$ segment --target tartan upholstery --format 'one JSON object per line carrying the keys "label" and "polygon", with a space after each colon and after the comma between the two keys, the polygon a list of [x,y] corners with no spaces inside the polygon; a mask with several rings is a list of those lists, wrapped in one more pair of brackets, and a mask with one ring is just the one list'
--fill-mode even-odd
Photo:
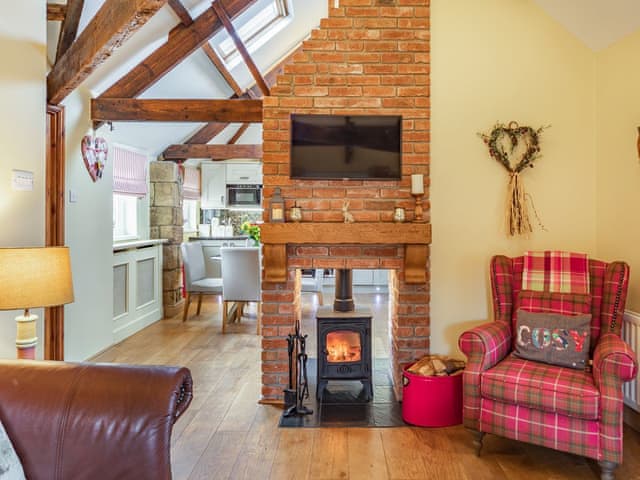
{"label": "tartan upholstery", "polygon": [[586,372],[532,361],[512,356],[511,355],[494,367],[483,373],[481,385],[481,396],[507,403],[525,406],[539,410],[590,420],[597,420],[599,416],[600,393],[594,384],[593,376]]}
{"label": "tartan upholstery", "polygon": [[[597,343],[601,330],[612,332],[620,335],[628,287],[629,267],[625,262],[613,262],[608,264],[599,260],[589,259],[591,310],[592,315],[591,334],[592,344]],[[524,256],[511,258],[500,255],[492,258],[490,268],[494,319],[508,322],[512,322],[512,312],[522,285],[522,275],[524,263]]]}
{"label": "tartan upholstery", "polygon": [[600,459],[599,445],[601,436],[599,422],[595,420],[588,420],[534,409],[521,405],[508,404],[489,399],[483,398],[479,423],[480,431],[487,432],[509,438],[591,458]]}
{"label": "tartan upholstery", "polygon": [[622,462],[622,383],[634,377],[638,367],[633,351],[619,338],[628,288],[629,266],[623,262],[608,263],[589,259],[589,272],[593,372],[569,369],[511,357],[513,315],[522,301],[536,308],[585,310],[583,300],[576,297],[556,297],[532,296],[526,291],[518,301],[522,287],[523,257],[495,256],[491,261],[490,269],[494,322],[463,333],[459,340],[460,349],[469,357],[463,378],[464,423],[466,427],[596,459],[618,463]]}
{"label": "tartan upholstery", "polygon": [[527,290],[585,294],[589,293],[589,283],[588,258],[586,254],[558,251],[545,251],[541,252],[525,252],[522,282],[522,288]]}
{"label": "tartan upholstery", "polygon": [[511,347],[511,330],[508,324],[503,322],[494,322],[482,325],[463,333],[459,339],[460,350],[467,356],[468,360],[466,367],[463,373],[463,424],[469,428],[478,429],[478,418],[480,406],[480,385],[481,373],[495,365],[506,356]]}
{"label": "tartan upholstery", "polygon": [[594,381],[602,396],[601,419],[602,445],[603,455],[609,458],[619,458],[614,462],[618,463],[622,461],[623,416],[623,402],[622,383],[634,379],[637,372],[637,366],[634,353],[631,349],[620,337],[613,333],[605,333],[601,338],[594,353],[593,366]]}

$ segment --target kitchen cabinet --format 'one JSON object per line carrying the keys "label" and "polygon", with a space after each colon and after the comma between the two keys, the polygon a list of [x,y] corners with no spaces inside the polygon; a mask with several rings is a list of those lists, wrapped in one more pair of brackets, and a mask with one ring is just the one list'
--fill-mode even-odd
{"label": "kitchen cabinet", "polygon": [[225,164],[219,163],[203,163],[201,166],[201,209],[217,209],[226,208],[226,168]]}
{"label": "kitchen cabinet", "polygon": [[260,162],[243,163],[237,162],[226,163],[226,184],[247,184],[262,185],[262,163]]}

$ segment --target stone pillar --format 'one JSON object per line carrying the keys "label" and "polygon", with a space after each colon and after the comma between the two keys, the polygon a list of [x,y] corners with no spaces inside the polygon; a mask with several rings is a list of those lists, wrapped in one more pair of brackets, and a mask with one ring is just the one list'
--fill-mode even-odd
{"label": "stone pillar", "polygon": [[181,310],[183,302],[181,291],[181,272],[180,245],[183,239],[182,182],[177,163],[164,161],[152,161],[150,165],[150,191],[151,195],[150,208],[150,238],[163,238],[169,241],[163,245],[163,305],[166,317],[174,316]]}

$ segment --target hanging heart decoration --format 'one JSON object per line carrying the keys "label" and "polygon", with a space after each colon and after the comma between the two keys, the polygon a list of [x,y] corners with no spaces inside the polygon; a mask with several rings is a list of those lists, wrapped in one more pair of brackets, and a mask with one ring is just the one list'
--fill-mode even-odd
{"label": "hanging heart decoration", "polygon": [[[540,155],[539,136],[546,127],[544,126],[537,129],[528,126],[524,127],[519,126],[517,122],[511,121],[508,125],[497,123],[489,134],[478,133],[488,147],[490,156],[500,163],[506,169],[510,176],[505,216],[508,236],[527,235],[533,232],[530,220],[526,200],[532,197],[525,192],[524,185],[518,175],[525,169],[534,167],[534,162]],[[539,224],[544,228],[538,219]]]}
{"label": "hanging heart decoration", "polygon": [[81,150],[84,163],[88,171],[90,176],[94,182],[101,178],[107,161],[108,147],[106,140],[100,137],[94,137],[91,135],[85,135],[81,142]]}

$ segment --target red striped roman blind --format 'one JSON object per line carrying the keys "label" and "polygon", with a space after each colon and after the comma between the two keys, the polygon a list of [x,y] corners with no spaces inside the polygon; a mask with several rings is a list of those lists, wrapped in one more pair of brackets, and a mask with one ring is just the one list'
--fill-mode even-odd
{"label": "red striped roman blind", "polygon": [[147,195],[147,156],[138,152],[128,149],[123,146],[113,146],[113,192],[119,194],[143,197]]}
{"label": "red striped roman blind", "polygon": [[184,199],[196,200],[200,200],[200,172],[199,168],[191,166],[185,166],[183,174],[183,195]]}

